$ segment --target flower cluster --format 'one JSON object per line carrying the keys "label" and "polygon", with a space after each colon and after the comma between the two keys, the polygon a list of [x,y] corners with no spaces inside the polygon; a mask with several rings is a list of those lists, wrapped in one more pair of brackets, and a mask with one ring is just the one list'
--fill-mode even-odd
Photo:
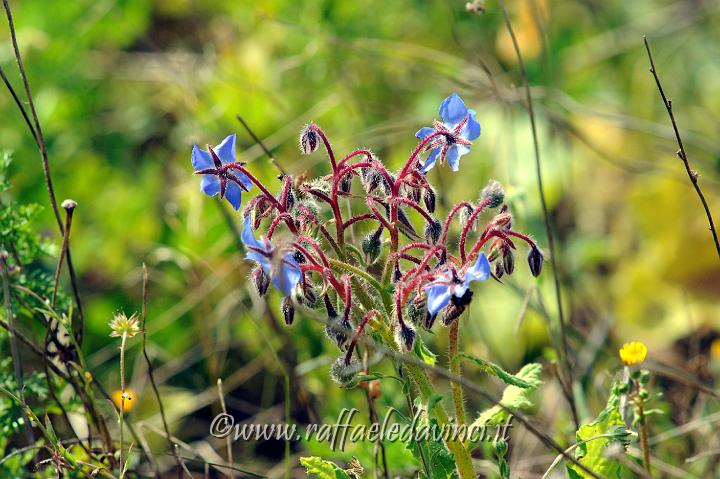
{"label": "flower cluster", "polygon": [[[427,177],[432,167],[446,162],[453,171],[459,171],[461,157],[469,153],[473,141],[480,136],[480,125],[473,110],[468,108],[455,92],[440,104],[439,119],[416,133],[419,142],[398,172],[390,170],[370,150],[358,149],[338,158],[322,128],[309,123],[301,132],[299,142],[302,154],[311,154],[322,148],[329,160],[330,174],[310,180],[281,176],[282,188],[275,195],[235,157],[235,135],[229,136],[216,147],[192,148],[192,163],[195,173],[202,176],[201,189],[206,195],[223,197],[238,211],[244,194],[254,186],[261,192],[247,202],[242,210],[243,224],[242,240],[246,249],[246,258],[256,264],[250,276],[261,296],[267,294],[270,283],[283,295],[282,308],[286,323],[292,323],[297,307],[324,309],[327,317],[326,333],[345,353],[332,368],[334,378],[347,382],[360,369],[352,358],[353,349],[368,323],[394,347],[407,351],[413,347],[417,327],[432,328],[438,316],[446,326],[458,318],[472,301],[471,283],[513,274],[518,240],[529,245],[528,264],[533,276],[541,274],[543,255],[533,239],[512,229],[513,218],[505,202],[503,186],[491,180],[476,198],[456,203],[442,220],[436,216],[437,193]],[[489,221],[481,225],[481,214],[491,213]],[[254,233],[262,228],[262,236]]]}

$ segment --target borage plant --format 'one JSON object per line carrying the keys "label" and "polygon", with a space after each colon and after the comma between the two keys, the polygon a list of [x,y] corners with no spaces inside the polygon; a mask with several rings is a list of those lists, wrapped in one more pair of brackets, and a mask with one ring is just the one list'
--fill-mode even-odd
{"label": "borage plant", "polygon": [[[504,190],[498,182],[490,181],[477,198],[462,201],[452,207],[443,221],[436,216],[437,193],[427,178],[428,171],[446,162],[453,171],[460,169],[460,161],[481,133],[475,111],[468,109],[455,92],[443,101],[438,112],[441,119],[415,133],[419,142],[399,171],[391,171],[369,150],[357,149],[338,159],[324,131],[312,122],[302,130],[299,141],[303,155],[323,148],[330,163],[330,174],[319,178],[298,180],[286,175],[282,177],[283,187],[276,196],[243,163],[236,160],[234,134],[215,147],[193,148],[192,163],[205,194],[227,200],[238,211],[244,195],[255,186],[261,193],[248,201],[242,211],[243,223],[242,240],[247,251],[246,258],[257,264],[250,275],[261,296],[267,293],[270,283],[283,294],[281,309],[287,324],[292,324],[297,307],[324,309],[327,315],[326,332],[343,352],[331,368],[332,378],[344,387],[354,387],[367,373],[367,367],[352,357],[359,341],[374,341],[387,350],[395,351],[396,367],[404,369],[412,379],[422,401],[441,427],[450,421],[442,405],[431,399],[434,391],[425,369],[415,361],[403,360],[414,354],[425,358],[427,350],[415,331],[419,328],[432,329],[438,317],[449,328],[451,371],[459,373],[457,345],[459,317],[472,301],[471,283],[513,274],[518,241],[529,246],[528,263],[533,276],[541,274],[543,255],[533,239],[513,230],[513,218],[504,200]],[[450,438],[446,442],[461,478],[475,477],[468,449],[462,441]],[[462,389],[452,383],[457,424],[465,423]],[[362,228],[365,234],[356,245],[353,228]],[[495,211],[490,220],[481,226],[481,213]],[[420,235],[411,217],[421,218],[424,224]],[[512,384],[522,387],[525,383],[518,379]]]}

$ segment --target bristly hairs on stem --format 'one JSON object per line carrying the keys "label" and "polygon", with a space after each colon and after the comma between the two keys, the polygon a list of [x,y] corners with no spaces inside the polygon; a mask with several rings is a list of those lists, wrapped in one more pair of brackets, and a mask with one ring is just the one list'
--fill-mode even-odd
{"label": "bristly hairs on stem", "polygon": [[672,100],[668,99],[661,84],[653,59],[647,37],[643,36],[644,43],[650,64],[650,71],[653,76],[658,90],[672,125],[679,150],[675,153],[682,161],[688,176],[700,200],[705,212],[718,256],[720,259],[720,243],[717,232],[710,209],[703,193],[699,185],[697,171],[691,169],[682,139],[675,119],[672,107]]}

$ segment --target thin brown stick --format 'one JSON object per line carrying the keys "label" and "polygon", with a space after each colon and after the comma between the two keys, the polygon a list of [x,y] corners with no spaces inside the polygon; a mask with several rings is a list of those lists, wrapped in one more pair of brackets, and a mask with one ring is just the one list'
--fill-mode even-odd
{"label": "thin brown stick", "polygon": [[672,100],[667,98],[658,76],[651,52],[647,36],[642,36],[650,64],[650,71],[653,76],[664,105],[670,119],[677,143],[679,149],[676,153],[682,161],[688,176],[700,200],[708,220],[709,226],[718,256],[720,259],[720,243],[712,215],[707,202],[698,182],[698,175],[697,171],[691,169],[682,139],[674,115],[672,107]]}
{"label": "thin brown stick", "polygon": [[[217,382],[217,387],[218,395],[222,413],[226,416],[228,415],[224,395],[222,379],[218,377]],[[227,460],[228,464],[233,465],[232,442],[231,436],[229,433],[226,437],[226,446]],[[232,469],[230,469],[228,475],[230,479],[234,479],[234,473]]]}
{"label": "thin brown stick", "polygon": [[2,0],[5,10],[9,28],[11,39],[16,60],[27,98],[30,111],[33,120],[36,140],[40,151],[45,181],[52,209],[55,216],[58,228],[62,234],[63,226],[54,190],[45,140],[32,97],[31,91],[23,63],[18,44],[11,10],[7,0]]}
{"label": "thin brown stick", "polygon": [[504,0],[500,0],[499,4],[503,13],[505,24],[512,41],[525,91],[526,100],[531,126],[533,142],[537,181],[543,214],[544,222],[550,255],[549,260],[552,267],[554,285],[558,311],[558,320],[562,346],[559,351],[561,363],[563,364],[563,374],[558,376],[564,394],[570,406],[576,429],[580,426],[572,385],[572,377],[569,359],[569,349],[566,331],[559,276],[556,259],[554,237],[550,222],[550,218],[546,199],[543,184],[541,163],[536,121],[531,92],[523,58]]}
{"label": "thin brown stick", "polygon": [[172,454],[178,467],[178,477],[182,478],[183,465],[177,453],[175,446],[172,441],[166,416],[163,403],[154,377],[152,363],[146,350],[147,338],[146,322],[147,314],[148,290],[148,274],[146,266],[144,262],[142,266],[143,272],[143,293],[141,317],[142,351],[147,366],[148,376],[155,396],[159,406],[159,410],[167,440]]}
{"label": "thin brown stick", "polygon": [[268,157],[275,167],[285,176],[286,172],[279,163],[274,155],[271,151],[263,142],[253,131],[249,126],[238,113],[235,118],[240,122],[247,132],[260,147],[263,151]]}
{"label": "thin brown stick", "polygon": [[[4,250],[0,250],[0,268],[2,273],[4,306],[9,327],[9,339],[16,383],[19,397],[24,403],[24,385],[22,365],[17,344],[17,338],[15,330],[14,317],[14,313],[11,300],[9,271],[7,263],[8,254]],[[26,438],[28,445],[34,444],[34,437],[27,414],[23,410],[23,421]]]}
{"label": "thin brown stick", "polygon": [[72,223],[73,213],[77,203],[72,200],[65,200],[63,203],[63,207],[66,211],[66,217],[62,235],[63,235],[60,253],[58,257],[54,279],[53,291],[51,303],[51,308],[55,309],[60,276],[65,255],[68,247],[69,239]]}

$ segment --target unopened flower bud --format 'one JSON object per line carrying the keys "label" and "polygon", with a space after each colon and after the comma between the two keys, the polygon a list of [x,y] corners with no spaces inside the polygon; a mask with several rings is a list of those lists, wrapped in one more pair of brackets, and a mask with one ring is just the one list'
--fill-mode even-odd
{"label": "unopened flower bud", "polygon": [[513,274],[515,264],[514,255],[512,251],[508,248],[503,257],[503,264],[505,272],[509,275]]}
{"label": "unopened flower bud", "polygon": [[285,206],[287,211],[292,211],[296,201],[294,190],[292,187],[289,187],[286,199],[286,204]]}
{"label": "unopened flower bud", "polygon": [[290,297],[284,297],[281,303],[281,308],[286,325],[290,325],[294,322],[295,309],[294,305]]}
{"label": "unopened flower bud", "polygon": [[399,265],[399,261],[395,261],[394,263],[392,275],[391,280],[393,284],[395,284],[401,280],[403,275]]}
{"label": "unopened flower bud", "polygon": [[416,203],[418,203],[421,199],[422,193],[420,189],[414,187],[410,187],[407,189],[406,196],[407,198]]}
{"label": "unopened flower bud", "polygon": [[[466,206],[460,210],[459,215],[461,225],[464,227],[470,219],[474,211],[474,208],[470,206]],[[474,229],[475,225],[471,225],[471,229]]]}
{"label": "unopened flower bud", "polygon": [[326,309],[328,316],[328,317],[332,317],[337,316],[337,313],[328,295],[323,295],[323,299]]}
{"label": "unopened flower bud", "polygon": [[498,213],[493,219],[492,223],[495,227],[500,229],[505,228],[511,225],[512,217],[511,213],[507,212]]}
{"label": "unopened flower bud", "polygon": [[425,316],[426,310],[426,301],[423,295],[413,297],[408,303],[406,309],[408,317],[413,324],[419,325]]}
{"label": "unopened flower bud", "polygon": [[309,154],[317,150],[319,145],[319,138],[317,133],[313,127],[315,125],[309,124],[302,130],[299,141],[300,145],[300,149],[303,154]]}
{"label": "unopened flower bud", "polygon": [[345,362],[345,358],[340,356],[332,365],[330,371],[330,375],[333,380],[342,386],[346,386],[349,385],[361,369],[361,364],[354,359],[351,359],[349,364]]}
{"label": "unopened flower bud", "polygon": [[425,329],[430,330],[434,324],[437,318],[437,313],[433,314],[432,314],[428,311],[426,311],[425,317],[424,319],[423,326]]}
{"label": "unopened flower bud", "polygon": [[325,332],[328,337],[329,338],[334,341],[338,348],[342,349],[345,345],[352,334],[352,326],[348,321],[338,316],[332,316],[327,319],[325,327]]}
{"label": "unopened flower bud", "polygon": [[505,197],[505,193],[503,188],[501,184],[495,180],[490,180],[485,188],[481,191],[481,200],[489,199],[488,208],[495,208],[501,205],[504,201]]}
{"label": "unopened flower bud", "polygon": [[442,223],[436,219],[431,220],[433,221],[429,221],[425,224],[424,233],[425,239],[428,243],[433,245],[436,244],[439,239],[442,232]]}
{"label": "unopened flower bud", "polygon": [[368,265],[374,263],[381,253],[381,244],[380,235],[382,231],[382,227],[370,233],[364,237],[361,243],[361,249],[365,256],[365,260]]}
{"label": "unopened flower bud", "polygon": [[352,176],[351,174],[347,174],[339,181],[338,188],[340,193],[347,194],[350,192],[352,185]]}
{"label": "unopened flower bud", "polygon": [[534,277],[538,277],[541,273],[544,259],[544,257],[540,250],[536,247],[532,247],[528,255],[528,262],[531,272]]}
{"label": "unopened flower bud", "polygon": [[264,296],[268,289],[270,282],[270,278],[264,271],[261,266],[258,266],[252,270],[251,274],[251,278],[260,296]]}
{"label": "unopened flower bud", "polygon": [[431,213],[435,212],[436,204],[436,194],[434,190],[430,187],[425,189],[423,195],[423,199],[426,209]]}
{"label": "unopened flower bud", "polygon": [[498,261],[496,261],[493,265],[493,275],[498,279],[502,278],[505,272],[502,262]]}
{"label": "unopened flower bud", "polygon": [[381,185],[382,179],[382,175],[376,170],[372,168],[367,168],[363,170],[363,185],[367,193],[371,193]]}
{"label": "unopened flower bud", "polygon": [[400,346],[402,350],[406,352],[412,350],[416,334],[413,328],[409,325],[407,323],[401,322],[398,327],[396,331],[396,341]]}

